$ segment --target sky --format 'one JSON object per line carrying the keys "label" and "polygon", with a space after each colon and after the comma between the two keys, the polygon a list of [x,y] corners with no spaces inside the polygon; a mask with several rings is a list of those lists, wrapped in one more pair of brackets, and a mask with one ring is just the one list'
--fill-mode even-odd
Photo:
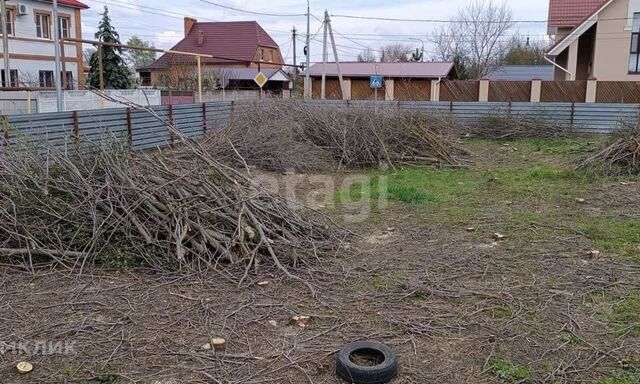
{"label": "sky", "polygon": [[[306,10],[306,0],[209,0],[218,4],[250,11],[274,14],[278,16],[258,15],[226,9],[201,0],[82,0],[92,8],[83,12],[83,36],[92,40],[104,5],[108,6],[114,25],[124,42],[134,35],[151,42],[158,48],[169,49],[183,37],[183,16],[190,16],[202,21],[222,21],[255,20],[265,29],[279,45],[287,63],[293,62],[292,31],[294,25],[298,31],[297,57],[299,62],[303,59],[304,36],[307,28],[305,16],[290,16],[304,14]],[[326,8],[331,16],[341,62],[355,60],[358,54],[368,47],[375,51],[387,43],[403,43],[419,49],[425,43],[425,60],[433,58],[433,50],[427,37],[438,24],[429,22],[363,20],[338,17],[338,15],[352,15],[373,17],[412,19],[447,20],[455,16],[459,10],[472,0],[311,0],[311,15],[321,19]],[[508,6],[512,9],[514,20],[543,21],[548,17],[548,0],[506,0]],[[542,23],[518,23],[510,33],[529,37],[533,41],[545,40],[546,25]],[[322,39],[321,22],[312,17],[311,26],[312,41],[311,48],[311,62],[322,60]]]}

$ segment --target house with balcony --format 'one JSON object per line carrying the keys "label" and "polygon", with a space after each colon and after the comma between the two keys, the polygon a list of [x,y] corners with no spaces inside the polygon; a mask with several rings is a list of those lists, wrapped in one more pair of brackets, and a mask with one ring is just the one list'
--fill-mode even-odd
{"label": "house with balcony", "polygon": [[[51,0],[7,0],[7,29],[10,65],[10,82],[3,67],[0,73],[2,88],[54,88],[55,52],[53,33],[53,9]],[[82,44],[74,42],[65,42],[61,47],[63,89],[83,89],[85,79],[84,72]],[[89,7],[77,0],[58,0],[58,16],[60,38],[82,39],[81,12]],[[4,58],[5,53],[0,43],[0,58]]]}
{"label": "house with balcony", "polygon": [[550,0],[548,28],[548,33],[555,44],[547,51],[547,57],[555,63],[555,80],[584,80],[594,77],[601,81],[640,81],[640,0]]}

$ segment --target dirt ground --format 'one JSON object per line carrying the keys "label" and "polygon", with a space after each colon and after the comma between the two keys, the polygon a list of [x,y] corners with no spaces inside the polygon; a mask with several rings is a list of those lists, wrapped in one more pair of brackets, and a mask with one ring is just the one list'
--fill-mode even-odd
{"label": "dirt ground", "polygon": [[[0,383],[246,383],[339,383],[334,374],[334,353],[348,342],[371,338],[388,344],[399,354],[400,374],[394,383],[576,383],[621,384],[640,383],[640,177],[599,177],[573,173],[567,164],[594,145],[587,139],[562,141],[501,143],[469,142],[464,145],[476,155],[474,168],[464,171],[412,170],[412,177],[391,174],[391,190],[397,191],[386,207],[373,209],[364,222],[345,224],[356,235],[336,254],[294,271],[317,287],[318,296],[313,298],[306,287],[277,273],[253,276],[251,283],[240,288],[223,274],[201,275],[152,273],[147,271],[109,272],[98,270],[79,276],[53,270],[29,272],[4,264],[0,275]],[[344,211],[371,202],[352,202],[347,207],[328,201],[325,212],[340,220]],[[226,351],[215,353],[202,347],[217,335],[228,340]],[[288,321],[292,316],[302,314],[311,316],[312,324],[304,329]],[[33,372],[20,376],[14,367],[18,361],[29,361],[35,366]],[[422,171],[425,184],[407,186],[401,183],[415,181]],[[429,180],[443,180],[431,191]],[[494,233],[504,234],[504,240],[494,242]]]}

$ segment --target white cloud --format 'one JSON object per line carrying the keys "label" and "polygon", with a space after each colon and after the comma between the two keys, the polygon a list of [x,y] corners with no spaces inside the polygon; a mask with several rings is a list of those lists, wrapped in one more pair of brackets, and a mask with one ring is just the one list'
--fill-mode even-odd
{"label": "white cloud", "polygon": [[172,46],[176,44],[184,36],[182,31],[179,32],[175,31],[163,31],[165,32],[156,33],[153,42],[159,46],[164,48]]}

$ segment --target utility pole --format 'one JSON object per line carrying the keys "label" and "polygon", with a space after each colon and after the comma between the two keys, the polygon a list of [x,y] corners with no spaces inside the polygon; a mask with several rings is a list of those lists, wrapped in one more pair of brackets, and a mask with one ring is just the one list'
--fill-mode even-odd
{"label": "utility pole", "polygon": [[326,97],[326,66],[328,59],[328,11],[325,11],[325,16],[323,24],[324,31],[323,34],[323,56],[322,69],[321,92],[321,98],[323,101]]}
{"label": "utility pole", "polygon": [[54,38],[55,64],[55,70],[54,74],[57,102],[57,108],[58,112],[62,112],[64,108],[63,104],[62,93],[62,73],[60,55],[61,55],[60,44],[60,23],[58,15],[58,6],[57,8],[58,0],[53,0],[53,12],[52,16]]}
{"label": "utility pole", "polygon": [[333,49],[334,59],[336,64],[338,75],[342,95],[343,101],[348,99],[345,85],[342,74],[341,69],[337,48],[334,35],[331,21],[328,12],[327,12],[325,16],[329,31],[330,38]]}
{"label": "utility pole", "polygon": [[307,0],[307,25],[306,48],[306,74],[304,92],[305,90],[305,99],[310,98],[312,94],[311,91],[312,83],[311,85],[310,68],[310,57],[311,53],[310,40],[310,5],[309,0]]}
{"label": "utility pole", "polygon": [[297,36],[297,30],[295,26],[294,26],[292,31],[293,35],[292,37],[293,39],[293,63],[294,67],[293,78],[294,82],[293,83],[293,89],[295,92],[295,86],[297,78],[297,74],[298,70],[297,65],[297,50],[296,46]]}
{"label": "utility pole", "polygon": [[10,56],[9,55],[9,44],[7,22],[7,17],[6,0],[0,0],[0,12],[2,13],[1,18],[2,27],[3,45],[4,72],[5,74],[5,82],[2,86],[11,86]]}

